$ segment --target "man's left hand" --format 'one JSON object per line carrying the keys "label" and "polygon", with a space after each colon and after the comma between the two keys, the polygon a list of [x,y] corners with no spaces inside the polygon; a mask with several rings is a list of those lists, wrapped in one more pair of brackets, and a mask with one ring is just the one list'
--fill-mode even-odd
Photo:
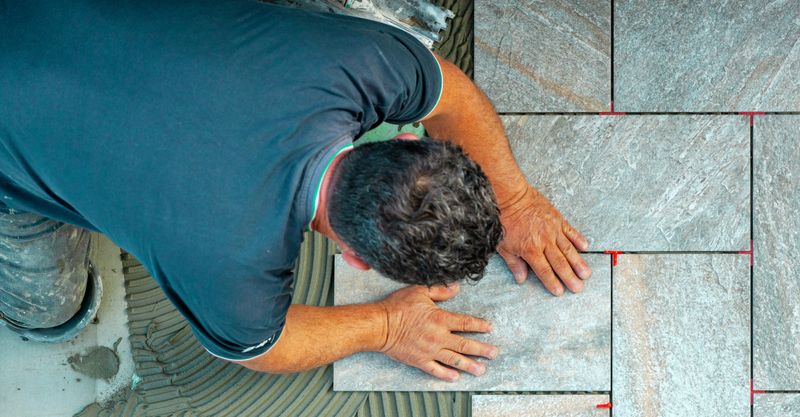
{"label": "man's left hand", "polygon": [[539,192],[529,186],[522,195],[501,206],[501,220],[505,233],[503,240],[498,247],[498,251],[507,264],[518,283],[522,283],[527,279],[529,265],[547,289],[554,295],[563,295],[565,285],[574,293],[583,290],[583,281],[591,276],[591,270],[578,252],[588,250],[588,243],[585,237],[568,223],[557,209]]}

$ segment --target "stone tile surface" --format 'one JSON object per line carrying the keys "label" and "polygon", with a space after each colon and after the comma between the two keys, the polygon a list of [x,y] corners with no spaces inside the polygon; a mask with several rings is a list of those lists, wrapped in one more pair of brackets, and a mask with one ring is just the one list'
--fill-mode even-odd
{"label": "stone tile surface", "polygon": [[684,0],[620,0],[615,2],[614,51],[615,78],[614,83],[616,109],[620,111],[737,111],[746,110],[777,111],[800,110],[800,8],[797,1],[756,2],[744,0],[710,0],[706,1]]}
{"label": "stone tile surface", "polygon": [[610,3],[606,0],[584,0],[577,2],[562,0],[475,0],[475,81],[487,94],[500,112],[585,111],[607,111],[610,98]]}
{"label": "stone tile surface", "polygon": [[754,417],[791,417],[800,416],[800,394],[765,394],[763,395],[757,395],[754,400]]}
{"label": "stone tile surface", "polygon": [[611,415],[608,409],[597,409],[596,405],[608,403],[610,398],[606,395],[473,395],[472,400],[472,417],[602,417]]}
{"label": "stone tile surface", "polygon": [[613,272],[613,413],[615,417],[746,417],[750,416],[749,399],[749,316],[750,310],[749,261],[747,256],[734,254],[671,254],[667,255],[621,255]]}
{"label": "stone tile surface", "polygon": [[609,117],[579,115],[575,116],[502,116],[515,157],[532,185],[544,193],[577,229],[588,237],[591,250],[674,251],[721,251],[749,249],[750,214],[749,137],[747,117],[735,115],[686,115]]}
{"label": "stone tile surface", "polygon": [[[475,339],[492,343],[500,349],[500,356],[492,361],[479,359],[487,364],[487,373],[480,377],[463,374],[457,382],[450,383],[438,380],[417,369],[398,363],[379,353],[360,353],[334,363],[334,389],[338,391],[564,391],[602,391],[610,389],[610,260],[608,255],[592,254],[585,257],[594,273],[582,293],[558,298],[548,294],[537,280],[529,280],[519,287],[499,256],[492,258],[484,278],[475,285],[462,284],[460,294],[453,299],[440,304],[444,309],[485,318],[493,323],[494,331],[487,335],[473,335]],[[336,305],[371,302],[379,300],[402,286],[375,273],[358,271],[348,266],[337,256],[334,283]]]}
{"label": "stone tile surface", "polygon": [[800,120],[800,116],[772,115],[757,117],[754,129],[754,248],[755,252],[754,273],[754,377],[757,388],[773,390],[800,390],[800,215]]}

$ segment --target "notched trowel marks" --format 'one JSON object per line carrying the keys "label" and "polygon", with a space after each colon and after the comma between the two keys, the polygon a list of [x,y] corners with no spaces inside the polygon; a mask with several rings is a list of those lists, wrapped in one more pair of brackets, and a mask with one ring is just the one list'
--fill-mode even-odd
{"label": "notched trowel marks", "polygon": [[91,347],[85,354],[76,353],[69,357],[68,362],[73,370],[96,379],[110,379],[116,375],[119,369],[120,363],[119,359],[116,353],[116,349],[121,340],[121,338],[115,342],[113,349],[102,346]]}

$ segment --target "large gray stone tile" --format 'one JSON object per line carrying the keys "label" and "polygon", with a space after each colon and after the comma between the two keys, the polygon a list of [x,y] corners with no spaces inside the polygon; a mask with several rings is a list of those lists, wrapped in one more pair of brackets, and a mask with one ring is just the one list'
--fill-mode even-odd
{"label": "large gray stone tile", "polygon": [[793,417],[800,416],[800,394],[765,394],[756,396],[754,402],[754,417]]}
{"label": "large gray stone tile", "polygon": [[779,1],[717,0],[698,1],[694,0],[620,0],[615,2],[615,40],[614,51],[616,108],[621,111],[734,111],[749,110],[772,111],[800,110],[800,9],[796,0]]}
{"label": "large gray stone tile", "polygon": [[475,82],[484,89],[500,112],[583,111],[607,111],[610,98],[610,4],[608,0],[585,0],[577,2],[562,0],[476,0],[475,4],[474,71]]}
{"label": "large gray stone tile", "polygon": [[609,402],[609,397],[605,395],[474,395],[472,399],[472,417],[596,417],[609,416],[609,409],[597,409],[597,404],[604,404]]}
{"label": "large gray stone tile", "polygon": [[673,255],[621,255],[613,274],[613,413],[615,417],[749,417],[750,310],[749,261],[748,256],[732,254],[677,254]]}
{"label": "large gray stone tile", "polygon": [[800,116],[767,116],[757,118],[754,129],[754,297],[754,379],[757,388],[775,390],[800,390],[800,214],[800,127]]}
{"label": "large gray stone tile", "polygon": [[749,249],[750,212],[749,189],[749,135],[747,118],[742,116],[692,116],[686,115],[605,117],[588,116],[506,116],[502,117],[516,159],[532,185],[544,193],[576,228],[587,236],[592,250],[669,251],[720,251]]}
{"label": "large gray stone tile", "polygon": [[[460,294],[451,300],[441,303],[441,307],[448,310],[482,317],[493,323],[494,331],[487,335],[474,335],[475,339],[494,344],[500,349],[499,358],[487,362],[487,371],[481,378],[465,374],[455,383],[437,380],[417,369],[398,363],[379,353],[360,353],[334,363],[334,389],[346,391],[378,390],[383,391],[601,391],[610,389],[610,256],[593,254],[585,257],[594,273],[582,293],[558,298],[547,293],[537,280],[528,280],[524,285],[517,285],[500,257],[492,258],[483,279],[475,285],[462,284]],[[337,257],[335,265],[335,305],[371,302],[379,300],[402,286],[375,273],[354,270]]]}

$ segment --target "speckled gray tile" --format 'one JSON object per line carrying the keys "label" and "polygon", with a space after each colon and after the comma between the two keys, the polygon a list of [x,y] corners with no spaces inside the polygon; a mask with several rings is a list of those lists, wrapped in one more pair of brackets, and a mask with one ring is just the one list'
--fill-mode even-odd
{"label": "speckled gray tile", "polygon": [[592,250],[674,251],[749,250],[750,211],[749,190],[749,130],[746,116],[703,116],[674,115],[662,116],[628,116],[621,117],[581,116],[504,116],[503,120],[516,158],[531,184],[545,194],[576,228],[587,236]]}
{"label": "speckled gray tile", "polygon": [[754,417],[795,417],[800,416],[800,394],[764,394],[755,396],[754,405]]}
{"label": "speckled gray tile", "polygon": [[749,417],[750,309],[749,260],[747,256],[734,254],[672,254],[668,255],[621,255],[613,272],[613,417]]}
{"label": "speckled gray tile", "polygon": [[652,0],[646,1],[620,0],[615,3],[614,87],[616,108],[620,111],[734,111],[749,110],[772,111],[800,110],[800,9],[796,0],[774,1],[769,2],[742,0]]}
{"label": "speckled gray tile", "polygon": [[754,248],[755,252],[754,271],[754,378],[757,389],[782,390],[800,390],[800,215],[800,120],[800,116],[771,116],[756,117],[754,132]]}
{"label": "speckled gray tile", "polygon": [[[485,318],[493,323],[494,331],[487,335],[474,335],[475,339],[492,343],[500,349],[499,358],[487,362],[487,371],[481,378],[465,374],[455,383],[437,380],[417,369],[398,363],[379,353],[360,353],[334,363],[334,390],[349,391],[377,390],[382,391],[602,391],[610,389],[610,256],[593,254],[585,257],[594,273],[582,293],[559,298],[549,295],[537,280],[529,280],[519,287],[499,256],[492,258],[483,279],[476,285],[462,284],[460,295],[440,305],[444,309]],[[335,265],[335,305],[377,301],[402,286],[373,272],[361,272],[349,267],[338,256]]]}
{"label": "speckled gray tile", "polygon": [[605,404],[609,402],[609,397],[605,395],[473,395],[472,400],[472,417],[607,417],[610,413],[608,409],[598,409],[597,404]]}
{"label": "speckled gray tile", "polygon": [[585,0],[578,2],[562,0],[475,0],[475,81],[487,94],[500,112],[583,111],[607,111],[610,98],[610,4],[608,0]]}

